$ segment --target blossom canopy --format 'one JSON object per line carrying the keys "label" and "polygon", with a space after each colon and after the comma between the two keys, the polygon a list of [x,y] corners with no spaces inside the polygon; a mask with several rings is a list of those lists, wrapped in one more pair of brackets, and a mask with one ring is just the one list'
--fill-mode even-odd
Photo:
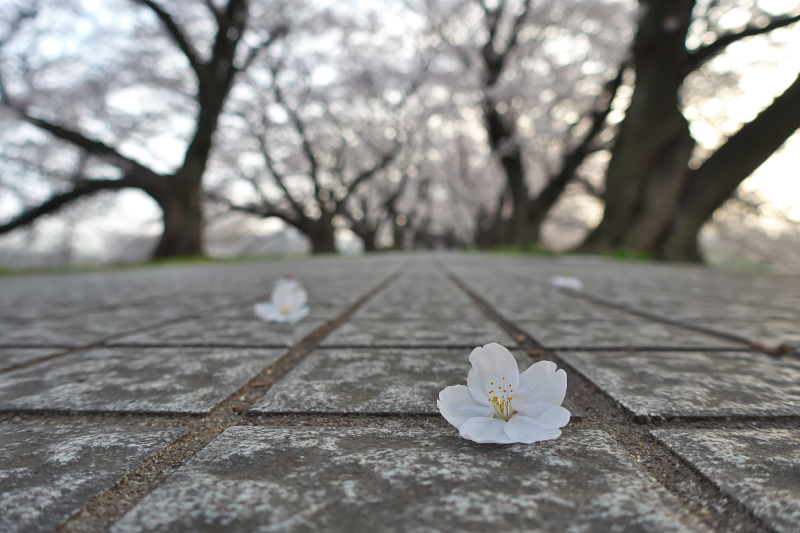
{"label": "blossom canopy", "polygon": [[566,393],[567,377],[563,369],[558,371],[555,363],[548,361],[536,362],[520,375],[516,360],[509,350],[497,343],[492,343],[474,349],[469,358],[472,366],[468,374],[467,386],[461,385],[450,386],[440,392],[437,405],[441,413],[449,423],[456,427],[463,438],[480,443],[531,443],[558,438],[561,434],[560,428],[569,423],[570,413],[561,406]]}
{"label": "blossom canopy", "polygon": [[255,304],[254,311],[257,317],[268,322],[296,322],[306,317],[311,309],[306,305],[308,296],[302,285],[297,281],[287,276],[276,281],[271,296],[271,302],[259,303]]}

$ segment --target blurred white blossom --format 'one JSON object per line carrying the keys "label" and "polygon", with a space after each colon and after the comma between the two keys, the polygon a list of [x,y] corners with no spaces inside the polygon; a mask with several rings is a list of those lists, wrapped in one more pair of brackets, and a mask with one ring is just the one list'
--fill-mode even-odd
{"label": "blurred white blossom", "polygon": [[562,288],[576,290],[578,291],[583,290],[584,286],[582,280],[576,277],[570,276],[557,276],[552,279],[552,283],[554,287],[558,288]]}
{"label": "blurred white blossom", "polygon": [[278,280],[275,284],[271,296],[271,302],[255,303],[254,310],[257,317],[268,322],[288,322],[292,323],[301,320],[308,315],[310,309],[307,305],[307,293],[299,282],[288,276]]}

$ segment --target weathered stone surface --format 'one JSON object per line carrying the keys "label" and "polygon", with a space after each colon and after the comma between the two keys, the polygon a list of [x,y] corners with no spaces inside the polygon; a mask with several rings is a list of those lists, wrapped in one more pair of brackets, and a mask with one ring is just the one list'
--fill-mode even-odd
{"label": "weathered stone surface", "polygon": [[49,532],[99,494],[112,486],[149,457],[185,433],[184,429],[156,429],[147,427],[125,428],[103,427],[94,428],[61,426],[0,425],[0,531],[29,532]]}
{"label": "weathered stone surface", "polygon": [[76,353],[21,369],[0,376],[0,410],[51,410],[75,412],[108,412],[205,413],[282,355],[284,350],[206,348],[202,349],[126,348],[108,348]]}
{"label": "weathered stone surface", "polygon": [[491,305],[497,312],[506,319],[512,322],[539,321],[548,322],[618,321],[625,321],[631,318],[631,315],[620,311],[579,301],[566,303],[562,302],[543,302],[539,301],[523,302],[511,302]]}
{"label": "weathered stone surface", "polygon": [[765,319],[761,320],[749,319],[716,319],[714,320],[703,320],[702,325],[711,329],[735,335],[766,344],[774,345],[785,343],[792,347],[800,348],[800,320],[776,319]]}
{"label": "weathered stone surface", "polygon": [[729,321],[750,323],[776,319],[781,320],[800,320],[800,315],[784,311],[772,309],[759,304],[745,304],[741,302],[715,303],[701,302],[697,301],[675,300],[673,301],[646,302],[628,305],[634,309],[639,309],[669,319],[705,324],[713,321],[723,323]]}
{"label": "weathered stone surface", "polygon": [[703,416],[800,416],[800,362],[791,358],[777,359],[759,353],[737,352],[573,352],[561,351],[558,356],[637,416],[684,417]]}
{"label": "weathered stone surface", "polygon": [[557,440],[529,445],[479,445],[460,438],[453,432],[378,428],[317,429],[232,427],[110,528],[112,533],[209,531],[223,529],[227,532],[272,531],[362,531],[403,532],[488,531],[677,532],[702,530],[693,520],[680,516],[675,499],[634,466],[630,456],[601,431],[569,432]]}
{"label": "weathered stone surface", "polygon": [[429,320],[458,321],[464,320],[473,322],[485,320],[481,313],[469,302],[416,302],[399,304],[395,302],[388,302],[384,300],[373,300],[361,308],[350,319],[355,321],[366,320],[397,321],[425,321]]}
{"label": "weathered stone surface", "polygon": [[53,354],[62,351],[57,349],[27,348],[0,348],[0,370],[10,367],[17,364],[23,363]]}
{"label": "weathered stone surface", "polygon": [[619,348],[639,347],[680,348],[728,347],[745,349],[746,345],[682,328],[661,323],[632,317],[623,320],[603,321],[538,322],[522,321],[515,322],[517,326],[543,345],[552,348],[600,348],[604,347]]}
{"label": "weathered stone surface", "polygon": [[0,322],[0,346],[11,347],[69,346],[79,346],[98,341],[107,337],[161,322],[149,317],[140,317],[120,316],[110,313],[93,313],[91,314],[79,314],[68,318],[52,319],[45,319],[25,324],[5,322]]}
{"label": "weathered stone surface", "polygon": [[763,430],[656,430],[651,433],[690,463],[724,491],[744,505],[747,509],[769,526],[780,533],[800,532],[800,430]]}
{"label": "weathered stone surface", "polygon": [[[465,384],[470,365],[468,358],[471,350],[347,349],[322,349],[313,353],[274,387],[251,409],[250,414],[301,412],[348,413],[370,413],[439,414],[436,403],[440,391],[450,385]],[[513,351],[522,372],[532,363],[527,356]],[[576,407],[568,401],[564,405],[575,417],[580,415]]]}
{"label": "weathered stone surface", "polygon": [[296,323],[267,323],[254,317],[245,319],[209,317],[168,324],[159,328],[132,335],[119,338],[108,344],[112,346],[198,346],[287,347],[295,344],[323,323],[317,320],[305,319]]}
{"label": "weathered stone surface", "polygon": [[352,320],[343,324],[322,341],[322,346],[353,346],[394,347],[433,346],[452,347],[473,347],[493,342],[497,342],[506,346],[515,346],[516,342],[495,324],[485,319],[480,320],[418,320],[381,322],[372,320]]}
{"label": "weathered stone surface", "polygon": [[[343,312],[349,305],[345,302],[309,302],[309,314],[304,319],[304,321],[317,321],[333,319]],[[255,316],[252,302],[245,304],[232,306],[219,312],[214,314],[215,317],[225,319],[233,318],[238,319],[253,320]],[[266,297],[265,302],[270,300]]]}

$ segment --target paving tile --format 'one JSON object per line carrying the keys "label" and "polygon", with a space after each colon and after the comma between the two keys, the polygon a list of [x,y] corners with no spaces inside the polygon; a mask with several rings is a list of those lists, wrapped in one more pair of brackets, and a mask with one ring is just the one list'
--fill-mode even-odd
{"label": "paving tile", "polygon": [[402,321],[439,320],[450,321],[459,320],[479,321],[485,319],[481,313],[469,301],[455,302],[426,302],[399,305],[395,303],[381,300],[372,300],[363,306],[350,319],[355,321],[362,320]]}
{"label": "paving tile", "polygon": [[460,438],[452,431],[369,428],[317,429],[236,427],[230,428],[109,529],[110,533],[224,531],[229,532],[269,531],[342,532],[362,531],[403,532],[487,531],[678,532],[704,530],[689,517],[681,516],[674,498],[634,466],[630,456],[601,431],[566,432],[560,439],[533,445],[478,445]]}
{"label": "paving tile", "polygon": [[748,320],[734,319],[712,319],[701,322],[703,326],[726,333],[737,335],[766,344],[774,345],[784,343],[792,347],[800,348],[800,321],[781,319]]}
{"label": "paving tile", "polygon": [[[303,320],[307,321],[322,320],[330,320],[335,318],[339,315],[346,309],[348,305],[342,302],[309,302],[309,315]],[[252,303],[233,306],[215,313],[214,316],[221,318],[253,319],[255,315]],[[263,301],[269,301],[268,297]]]}
{"label": "paving tile", "polygon": [[53,354],[58,353],[63,350],[48,348],[0,348],[0,369],[7,368],[17,364],[23,363]]}
{"label": "paving tile", "polygon": [[0,425],[0,531],[29,532],[49,532],[95,497],[116,483],[150,456],[162,449],[186,432],[182,429],[158,429],[146,427],[127,428],[14,425]]}
{"label": "paving tile", "polygon": [[234,346],[251,347],[255,346],[276,347],[291,347],[321,325],[324,321],[305,319],[297,323],[267,323],[254,317],[238,319],[214,317],[190,320],[168,324],[162,327],[119,338],[108,344],[112,346],[169,346],[174,347],[187,346]]}
{"label": "paving tile", "polygon": [[506,319],[513,322],[528,321],[556,322],[561,321],[624,321],[630,319],[632,315],[617,310],[601,306],[593,305],[568,304],[547,302],[527,303],[513,302],[508,304],[491,306]]}
{"label": "paving tile", "polygon": [[800,532],[800,430],[759,430],[658,430],[651,432],[654,436],[690,463],[726,493],[737,500],[771,528],[781,533]]}
{"label": "paving tile", "polygon": [[758,353],[736,352],[578,352],[561,351],[558,356],[637,416],[672,417],[748,416],[800,416],[800,362],[789,357],[779,359]]}
{"label": "paving tile", "polygon": [[0,410],[50,410],[74,412],[186,413],[195,414],[205,413],[282,355],[283,349],[231,349],[105,348],[79,352],[10,372],[0,376]]}
{"label": "paving tile", "polygon": [[[449,385],[465,384],[470,365],[468,358],[471,350],[353,349],[321,349],[310,355],[254,405],[250,414],[302,412],[361,413],[379,414],[394,413],[439,415],[436,403],[439,392]],[[514,350],[521,371],[527,369],[531,362],[528,356]],[[567,400],[564,405],[575,416],[580,416],[578,409]]]}
{"label": "paving tile", "polygon": [[628,317],[622,320],[604,321],[572,321],[568,322],[516,321],[516,325],[544,346],[555,348],[595,348],[614,347],[618,348],[639,347],[658,347],[695,348],[714,347],[745,348],[742,344],[678,327],[633,317]]}
{"label": "paving tile", "polygon": [[495,324],[486,319],[476,320],[417,320],[395,321],[351,320],[343,324],[322,341],[321,346],[346,346],[403,347],[426,346],[459,347],[473,347],[491,342],[497,342],[506,346],[516,346],[516,342]]}
{"label": "paving tile", "polygon": [[648,305],[640,305],[632,304],[631,307],[643,310],[649,313],[675,320],[699,320],[706,321],[710,320],[722,322],[728,321],[743,322],[758,322],[775,319],[780,320],[800,320],[800,315],[786,311],[782,311],[754,305],[746,304],[741,302],[717,303],[711,304],[683,299],[672,302],[649,303]]}
{"label": "paving tile", "polygon": [[57,319],[50,318],[24,324],[5,322],[0,322],[0,346],[12,347],[65,346],[79,346],[98,341],[113,335],[159,323],[161,321],[148,317],[141,317],[119,316],[112,313],[97,312],[90,314],[79,314],[75,316]]}

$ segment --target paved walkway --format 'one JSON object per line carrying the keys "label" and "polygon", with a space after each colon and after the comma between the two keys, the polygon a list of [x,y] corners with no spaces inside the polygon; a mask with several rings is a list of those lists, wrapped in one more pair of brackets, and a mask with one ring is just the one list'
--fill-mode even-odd
{"label": "paved walkway", "polygon": [[[329,531],[433,532],[438,531],[676,531],[800,531],[800,278],[791,276],[742,274],[691,267],[626,263],[584,258],[548,259],[471,254],[443,254],[314,259],[304,261],[174,267],[91,274],[0,278],[0,531],[28,532]],[[465,381],[472,347],[498,341],[512,350],[522,370],[539,359],[553,360],[569,374],[566,405],[573,417],[560,439],[531,445],[480,445],[464,440],[438,414],[435,401],[442,388]],[[297,325],[264,324],[253,317],[252,303],[267,300],[273,282],[289,272],[309,291],[311,314]],[[584,291],[553,289],[550,278],[568,273],[584,280]]]}

